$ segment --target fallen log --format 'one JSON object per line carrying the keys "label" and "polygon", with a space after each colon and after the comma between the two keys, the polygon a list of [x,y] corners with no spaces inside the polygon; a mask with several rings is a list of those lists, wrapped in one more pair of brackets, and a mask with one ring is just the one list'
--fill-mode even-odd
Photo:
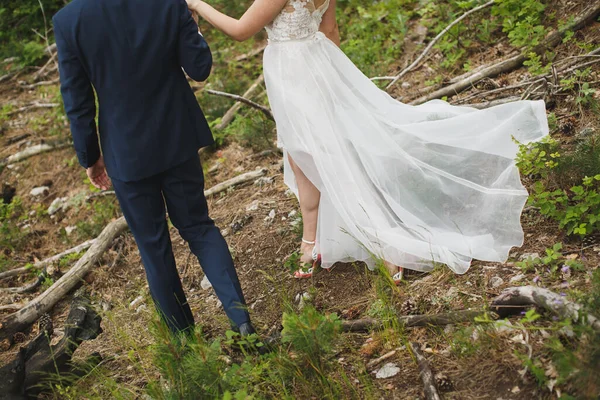
{"label": "fallen log", "polygon": [[70,249],[64,251],[58,254],[41,261],[39,261],[29,266],[14,269],[1,273],[0,274],[0,279],[3,279],[11,277],[16,276],[29,272],[33,270],[39,270],[44,268],[60,260],[64,257],[68,255],[78,253],[91,247],[95,240],[96,239],[92,239],[85,242],[77,246]]}
{"label": "fallen log", "polygon": [[572,302],[561,296],[547,289],[534,286],[524,286],[504,289],[491,303],[491,309],[502,317],[520,313],[523,309],[533,305],[555,314],[561,318],[589,324],[594,329],[600,332],[600,320],[592,315],[585,312],[579,304]]}
{"label": "fallen log", "polygon": [[105,251],[108,249],[114,239],[124,232],[127,228],[127,224],[123,216],[107,225],[82,258],[64,275],[49,288],[30,302],[24,307],[18,311],[10,315],[0,322],[0,341],[12,338],[12,335],[23,330],[29,326],[43,314],[47,312],[65,295],[81,282],[86,275],[96,264]]}
{"label": "fallen log", "polygon": [[224,191],[231,187],[254,180],[260,177],[265,175],[268,169],[262,168],[246,173],[242,174],[226,181],[218,184],[209,189],[205,191],[205,197],[209,197]]}
{"label": "fallen log", "polygon": [[429,365],[429,363],[421,351],[419,343],[411,342],[410,345],[411,350],[416,359],[419,369],[419,374],[423,383],[424,387],[425,396],[427,400],[442,400],[438,392],[433,373]]}
{"label": "fallen log", "polygon": [[522,66],[527,59],[529,52],[540,54],[549,49],[558,45],[566,32],[580,29],[595,20],[600,14],[600,2],[591,2],[589,6],[575,19],[560,29],[552,33],[541,43],[526,53],[522,53],[478,71],[462,80],[414,100],[409,104],[414,105],[421,104],[431,100],[447,96],[452,96],[468,88],[481,79],[494,77],[504,73],[510,72]]}
{"label": "fallen log", "polygon": [[224,92],[212,90],[206,90],[207,93],[232,99],[250,106],[260,111],[269,119],[273,121],[275,120],[273,115],[270,109],[264,106],[245,98],[241,96]]}
{"label": "fallen log", "polygon": [[[215,128],[219,130],[223,129],[231,123],[234,119],[235,115],[242,106],[242,103],[238,101],[226,112],[221,121]],[[250,98],[260,86],[264,81],[264,75],[261,74],[253,83],[249,88],[241,97]]]}
{"label": "fallen log", "polygon": [[71,145],[70,143],[63,143],[52,146],[47,144],[40,144],[29,147],[22,151],[10,156],[3,160],[0,160],[0,167],[16,163],[40,154],[51,151],[56,150],[62,149]]}
{"label": "fallen log", "polygon": [[55,108],[60,106],[60,104],[56,103],[43,103],[35,102],[33,103],[15,110],[11,111],[7,113],[7,116],[11,116],[22,112],[28,111],[32,109],[49,108]]}
{"label": "fallen log", "polygon": [[[428,315],[398,316],[397,320],[400,325],[406,328],[428,326],[440,326],[466,322],[472,322],[477,317],[482,316],[486,313],[482,311],[465,310],[446,313]],[[384,323],[379,320],[371,318],[360,319],[342,322],[342,332],[362,332],[384,328]]]}
{"label": "fallen log", "polygon": [[83,341],[95,339],[102,331],[100,326],[101,318],[91,306],[90,301],[84,291],[80,290],[75,295],[71,305],[69,314],[65,323],[65,334],[56,345],[51,346],[49,340],[52,327],[45,328],[40,334],[25,347],[20,349],[15,359],[0,369],[0,392],[5,398],[22,399],[36,397],[44,388],[43,384],[49,380],[57,374],[71,374],[85,369],[74,364],[72,360],[73,354]]}
{"label": "fallen log", "polygon": [[476,12],[491,6],[495,3],[495,0],[488,1],[489,2],[474,8],[464,13],[463,15],[456,19],[439,33],[428,45],[418,58],[412,63],[392,79],[392,83],[391,81],[385,89],[390,89],[394,85],[407,73],[416,67],[423,59],[440,39],[457,24],[470,15]]}

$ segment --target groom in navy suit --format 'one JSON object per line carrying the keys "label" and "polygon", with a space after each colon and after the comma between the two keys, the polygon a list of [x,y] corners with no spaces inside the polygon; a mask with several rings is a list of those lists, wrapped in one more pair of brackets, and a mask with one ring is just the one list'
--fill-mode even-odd
{"label": "groom in navy suit", "polygon": [[[94,185],[105,190],[113,185],[125,217],[137,243],[145,269],[152,297],[165,321],[174,332],[188,331],[194,327],[193,315],[187,302],[176,267],[166,217],[166,209],[171,220],[197,257],[234,327],[243,335],[254,333],[240,285],[227,244],[209,216],[205,197],[203,174],[197,150],[214,142],[208,125],[182,69],[195,81],[204,81],[209,77],[213,58],[184,0],[74,0],[53,17],[58,55],[62,94],[78,159]],[[94,92],[97,96],[99,108],[98,130],[96,124],[96,104]]]}

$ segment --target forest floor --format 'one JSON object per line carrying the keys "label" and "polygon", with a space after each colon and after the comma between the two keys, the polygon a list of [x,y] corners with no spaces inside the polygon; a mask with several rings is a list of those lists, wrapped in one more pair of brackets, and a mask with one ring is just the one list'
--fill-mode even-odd
{"label": "forest floor", "polygon": [[[299,298],[308,292],[316,309],[324,313],[336,313],[344,320],[376,315],[382,293],[378,283],[379,276],[361,264],[340,264],[332,272],[321,271],[309,280],[294,280],[284,262],[299,246],[301,224],[297,201],[284,184],[278,151],[260,152],[232,140],[219,150],[202,153],[207,188],[245,172],[266,167],[268,178],[235,187],[209,199],[210,213],[228,240],[254,324],[264,337],[280,330],[285,304],[299,305]],[[560,397],[560,388],[539,385],[524,361],[529,351],[550,382],[556,373],[547,352],[547,333],[542,322],[527,333],[517,317],[507,320],[508,328],[488,330],[469,324],[405,329],[402,340],[390,340],[385,332],[344,333],[334,355],[339,368],[330,372],[356,378],[355,388],[359,394],[366,363],[397,348],[395,355],[381,364],[392,362],[401,370],[391,378],[375,379],[379,365],[369,371],[377,398],[422,399],[423,385],[410,351],[402,344],[418,342],[436,373],[443,374],[452,384],[443,394],[446,399],[550,399]],[[392,295],[394,303],[407,314],[431,314],[461,310],[483,310],[506,287],[534,285],[570,295],[589,292],[592,272],[600,266],[600,244],[584,245],[580,239],[568,236],[554,223],[529,206],[521,217],[526,239],[522,247],[513,249],[506,264],[475,261],[467,274],[459,275],[440,265],[429,274],[411,273]],[[114,195],[86,199],[94,193],[70,146],[30,158],[0,171],[0,181],[15,189],[24,210],[14,237],[15,246],[3,248],[2,269],[18,267],[44,259],[97,236],[106,224],[121,215]],[[158,370],[141,354],[132,361],[132,353],[144,354],[155,340],[148,328],[154,318],[141,261],[133,237],[127,232],[113,244],[85,280],[95,306],[101,311],[103,332],[97,339],[84,342],[76,353],[79,360],[97,351],[105,357],[103,368],[116,380],[141,395],[146,384],[160,379]],[[68,124],[57,108],[39,108],[4,116],[0,133],[0,160],[37,143],[55,143],[68,134]],[[208,338],[222,336],[229,325],[212,288],[202,289],[202,269],[174,227],[170,229],[178,267],[195,318]],[[551,136],[566,146],[576,142],[581,132],[600,129],[597,113],[582,112],[566,97],[553,98],[550,106],[559,122]],[[30,104],[59,102],[56,84],[26,89],[18,81],[32,82],[31,74],[24,74],[0,84],[2,106],[14,109]],[[517,263],[529,257],[542,256],[557,243],[562,243],[561,253],[566,259],[582,261],[582,269],[550,273],[520,268]],[[391,93],[406,102],[422,94],[423,82],[437,74],[432,67],[441,56],[434,54],[423,66],[406,76]],[[477,52],[469,60],[473,68],[508,55],[513,51],[501,41],[497,46]],[[70,301],[67,296],[51,310],[55,328],[53,340],[60,338]],[[49,278],[35,294],[0,294],[0,305],[28,302],[54,282]],[[531,76],[523,67],[493,80],[499,87],[513,85]],[[577,32],[580,39],[597,46],[600,42],[598,22]],[[391,75],[402,69],[423,47],[414,46],[390,70]],[[56,198],[68,198],[72,206],[51,216],[46,211]],[[33,273],[1,281],[3,287],[22,286],[36,277]],[[563,43],[555,50],[558,59],[580,54],[579,48]],[[1,348],[0,366],[15,356],[19,346]],[[482,89],[475,87],[451,99],[455,102]],[[27,341],[38,333],[36,325],[24,333]],[[42,185],[49,189],[36,197],[29,193]],[[66,271],[72,261],[61,263],[55,277]],[[421,30],[413,26],[414,34],[405,40],[417,40]],[[524,182],[531,190],[535,180],[524,175]],[[546,328],[555,329],[549,317]],[[597,63],[592,73],[600,77]],[[564,129],[566,121],[574,125]]]}

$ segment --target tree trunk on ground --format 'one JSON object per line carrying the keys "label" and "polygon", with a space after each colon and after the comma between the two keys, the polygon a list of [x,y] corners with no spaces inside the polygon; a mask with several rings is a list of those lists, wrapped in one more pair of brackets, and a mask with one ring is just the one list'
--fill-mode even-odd
{"label": "tree trunk on ground", "polygon": [[113,240],[127,229],[127,224],[123,216],[108,225],[97,238],[94,243],[82,258],[64,275],[52,286],[33,300],[19,311],[12,314],[0,322],[0,341],[8,340],[12,340],[12,335],[23,330],[29,326],[43,314],[50,310],[59,300],[79,284],[87,274],[95,265],[104,253],[110,246]]}

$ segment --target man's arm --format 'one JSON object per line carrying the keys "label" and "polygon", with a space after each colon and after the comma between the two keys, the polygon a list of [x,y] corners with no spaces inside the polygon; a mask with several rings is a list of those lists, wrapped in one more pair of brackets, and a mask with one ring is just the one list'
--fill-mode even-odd
{"label": "man's arm", "polygon": [[106,173],[100,150],[95,119],[96,111],[94,92],[90,81],[79,59],[62,34],[56,21],[54,21],[55,38],[57,46],[61,89],[65,110],[71,125],[71,131],[77,156],[80,164],[87,169],[87,174],[91,181],[96,187],[106,190],[111,185]]}
{"label": "man's arm", "polygon": [[90,81],[78,57],[63,36],[58,25],[55,20],[54,24],[55,36],[57,47],[62,96],[66,113],[71,125],[71,132],[79,161],[83,167],[88,168],[94,165],[100,157],[100,150],[95,119],[96,112],[94,92]]}
{"label": "man's arm", "polygon": [[191,13],[188,9],[187,3],[183,0],[179,0],[177,3],[179,19],[179,29],[178,52],[180,64],[191,79],[198,81],[205,81],[210,74],[213,60],[211,52],[208,45],[203,37],[199,32],[198,26]]}

